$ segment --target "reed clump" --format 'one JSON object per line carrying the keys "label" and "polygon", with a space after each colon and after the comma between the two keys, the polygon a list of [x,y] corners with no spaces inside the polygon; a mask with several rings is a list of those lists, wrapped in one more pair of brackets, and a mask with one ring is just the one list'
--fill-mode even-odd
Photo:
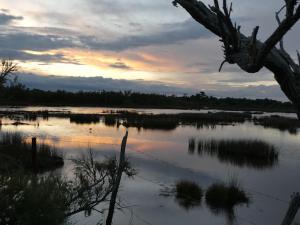
{"label": "reed clump", "polygon": [[203,195],[203,191],[201,187],[196,183],[191,181],[184,180],[180,180],[176,185],[176,199],[181,206],[187,209],[195,207],[201,205],[201,200]]}
{"label": "reed clump", "polygon": [[[32,149],[31,145],[21,133],[15,132],[0,133],[0,159],[1,157],[0,171],[5,172],[15,171],[19,169],[24,170],[31,170],[33,165],[32,162]],[[42,172],[58,168],[64,165],[63,156],[52,146],[43,143],[37,145],[37,166],[38,172]]]}
{"label": "reed clump", "polygon": [[100,116],[95,114],[71,114],[69,115],[70,121],[71,123],[82,124],[95,124],[100,122]]}
{"label": "reed clump", "polygon": [[210,209],[215,210],[231,210],[236,206],[242,204],[248,204],[250,201],[249,197],[245,191],[239,186],[237,182],[232,181],[228,183],[230,184],[220,183],[216,183],[210,186],[206,192],[205,199],[206,199],[206,203],[209,207]]}
{"label": "reed clump", "polygon": [[297,134],[297,129],[300,128],[300,122],[298,119],[285,117],[274,115],[272,115],[272,116],[256,118],[255,117],[254,122],[256,125],[260,125],[266,128],[273,128],[278,129],[282,131],[287,131],[292,134]]}
{"label": "reed clump", "polygon": [[220,161],[224,162],[228,162],[238,166],[247,166],[259,168],[271,167],[275,165],[278,161],[278,152],[273,145],[272,145],[260,140],[219,140],[212,139],[208,140],[198,140],[198,154],[206,153],[212,156],[216,156]]}

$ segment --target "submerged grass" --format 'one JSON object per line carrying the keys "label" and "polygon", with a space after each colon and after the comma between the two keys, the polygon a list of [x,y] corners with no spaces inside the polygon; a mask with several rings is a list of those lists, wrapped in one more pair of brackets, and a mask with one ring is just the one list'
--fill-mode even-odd
{"label": "submerged grass", "polygon": [[[26,142],[25,137],[21,133],[15,132],[12,133],[9,132],[5,133],[0,133],[0,157],[1,161],[0,168],[0,172],[7,172],[14,171],[19,169],[26,170],[31,170],[33,165],[32,162],[32,151],[30,143]],[[52,146],[43,143],[38,145],[37,146],[37,166],[38,172],[42,172],[58,168],[64,165],[62,154],[61,154]]]}
{"label": "submerged grass", "polygon": [[[246,166],[258,168],[262,168],[271,167],[275,165],[278,161],[278,152],[273,145],[272,145],[260,140],[216,140],[213,139],[209,140],[198,140],[198,154],[202,154],[205,153],[213,156],[217,156],[220,161],[224,162],[228,162],[238,166]],[[189,145],[189,152],[191,152],[190,147],[190,142]]]}

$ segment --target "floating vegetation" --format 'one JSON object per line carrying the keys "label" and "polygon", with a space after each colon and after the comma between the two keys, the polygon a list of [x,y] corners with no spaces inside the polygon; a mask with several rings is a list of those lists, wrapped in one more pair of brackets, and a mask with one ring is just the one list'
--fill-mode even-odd
{"label": "floating vegetation", "polygon": [[[33,170],[32,155],[32,150],[31,143],[26,142],[25,137],[21,134],[16,132],[14,133],[0,133],[0,160],[1,158],[0,171],[3,172],[8,172],[18,170]],[[37,167],[38,172],[42,172],[62,167],[64,163],[62,155],[52,146],[43,143],[38,145],[37,146],[37,153],[36,157]]]}
{"label": "floating vegetation", "polygon": [[[241,167],[246,166],[256,168],[266,168],[274,166],[278,163],[278,152],[273,145],[272,145],[260,140],[216,140],[212,139],[210,140],[199,140],[197,148],[198,154],[201,155],[205,153],[212,156],[216,156],[221,162],[227,162]],[[195,148],[194,140],[190,138],[188,148],[190,153],[193,153]]]}
{"label": "floating vegetation", "polygon": [[203,192],[201,188],[197,183],[189,181],[183,180],[181,181],[179,181],[176,185],[176,200],[180,206],[181,206],[186,209],[188,209],[196,207],[201,205],[201,201],[203,194]]}
{"label": "floating vegetation", "polygon": [[294,118],[290,118],[274,115],[272,115],[272,116],[256,118],[255,117],[254,122],[256,125],[260,125],[266,128],[273,128],[278,129],[282,131],[287,131],[292,134],[297,134],[297,129],[300,128],[300,122],[298,119]]}

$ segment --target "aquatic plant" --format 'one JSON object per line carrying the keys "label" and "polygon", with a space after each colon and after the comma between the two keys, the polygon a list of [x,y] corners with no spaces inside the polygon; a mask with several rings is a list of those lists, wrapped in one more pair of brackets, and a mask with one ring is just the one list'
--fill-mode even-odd
{"label": "aquatic plant", "polygon": [[237,140],[231,140],[233,139],[225,140],[220,140],[210,139],[208,140],[199,140],[197,150],[198,150],[198,154],[202,155],[204,153],[208,154],[212,156],[216,156],[221,162],[228,162],[238,166],[247,166],[257,168],[263,168],[275,166],[278,161],[278,152],[273,145],[272,145],[260,140],[243,140],[245,139]]}
{"label": "aquatic plant", "polygon": [[185,208],[186,209],[188,209],[201,205],[201,201],[203,194],[202,188],[196,183],[191,181],[184,180],[180,180],[176,185],[176,199],[179,205]]}
{"label": "aquatic plant", "polygon": [[[0,168],[0,172],[9,172],[21,169],[26,170],[33,170],[32,153],[32,146],[21,133],[15,132],[0,133],[0,157],[1,161]],[[42,172],[58,168],[64,165],[63,156],[52,146],[43,143],[37,145],[36,162],[37,163],[36,168],[38,172]]]}
{"label": "aquatic plant", "polygon": [[292,134],[297,134],[297,129],[300,128],[300,122],[299,120],[295,118],[291,118],[274,115],[272,115],[272,116],[256,118],[255,117],[254,122],[256,125],[260,125],[266,128],[273,128],[278,129],[282,131],[287,131]]}
{"label": "aquatic plant", "polygon": [[[107,202],[109,197],[115,186],[118,167],[118,161],[114,158],[110,158],[103,161],[95,161],[91,150],[88,155],[85,155],[80,158],[73,161],[75,169],[74,175],[67,179],[55,174],[48,173],[41,176],[37,176],[29,173],[23,170],[8,174],[0,174],[0,224],[11,225],[19,224],[26,225],[38,225],[42,224],[49,225],[57,225],[68,224],[68,218],[78,213],[84,212],[86,216],[90,216],[92,211],[95,211],[103,213],[104,211],[94,208],[101,203]],[[122,168],[123,172],[131,178],[135,174],[135,170],[131,168],[130,164],[127,160]]]}
{"label": "aquatic plant", "polygon": [[71,114],[69,115],[70,121],[71,123],[84,124],[92,124],[99,123],[100,121],[100,116],[95,114]]}
{"label": "aquatic plant", "polygon": [[231,210],[236,206],[242,204],[248,204],[250,200],[249,197],[245,191],[239,186],[237,182],[233,181],[232,181],[227,184],[223,183],[216,183],[209,187],[205,194],[206,204],[213,210]]}
{"label": "aquatic plant", "polygon": [[194,138],[190,138],[189,141],[189,146],[188,147],[189,153],[193,154],[195,150],[196,145],[195,140]]}

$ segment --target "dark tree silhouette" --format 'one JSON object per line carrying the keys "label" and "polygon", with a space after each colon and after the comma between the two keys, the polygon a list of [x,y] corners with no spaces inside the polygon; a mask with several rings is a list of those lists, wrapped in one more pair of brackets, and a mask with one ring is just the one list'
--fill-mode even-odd
{"label": "dark tree silhouette", "polygon": [[[247,36],[239,31],[241,27],[233,23],[231,19],[232,7],[232,2],[229,6],[226,0],[223,0],[223,4],[221,9],[218,0],[214,0],[214,5],[210,6],[206,6],[202,1],[194,0],[174,0],[173,3],[175,6],[180,5],[198,22],[214,34],[220,37],[220,41],[223,43],[224,55],[225,59],[222,63],[219,70],[221,71],[222,67],[225,62],[232,64],[236,64],[243,70],[249,73],[256,73],[265,67],[273,73],[276,80],[284,93],[297,109],[298,118],[300,119],[300,55],[297,51],[298,62],[295,62],[293,58],[285,51],[282,40],[284,36],[297,22],[300,18],[300,4],[298,0],[284,0],[285,4],[276,14],[276,19],[279,24],[276,30],[263,42],[257,39],[257,35],[259,30],[259,26],[254,28],[251,36]],[[286,12],[282,21],[279,16],[284,9]]]}
{"label": "dark tree silhouette", "polygon": [[5,84],[10,74],[11,74],[17,71],[18,69],[17,64],[10,60],[4,59],[1,60],[0,77],[0,89]]}

